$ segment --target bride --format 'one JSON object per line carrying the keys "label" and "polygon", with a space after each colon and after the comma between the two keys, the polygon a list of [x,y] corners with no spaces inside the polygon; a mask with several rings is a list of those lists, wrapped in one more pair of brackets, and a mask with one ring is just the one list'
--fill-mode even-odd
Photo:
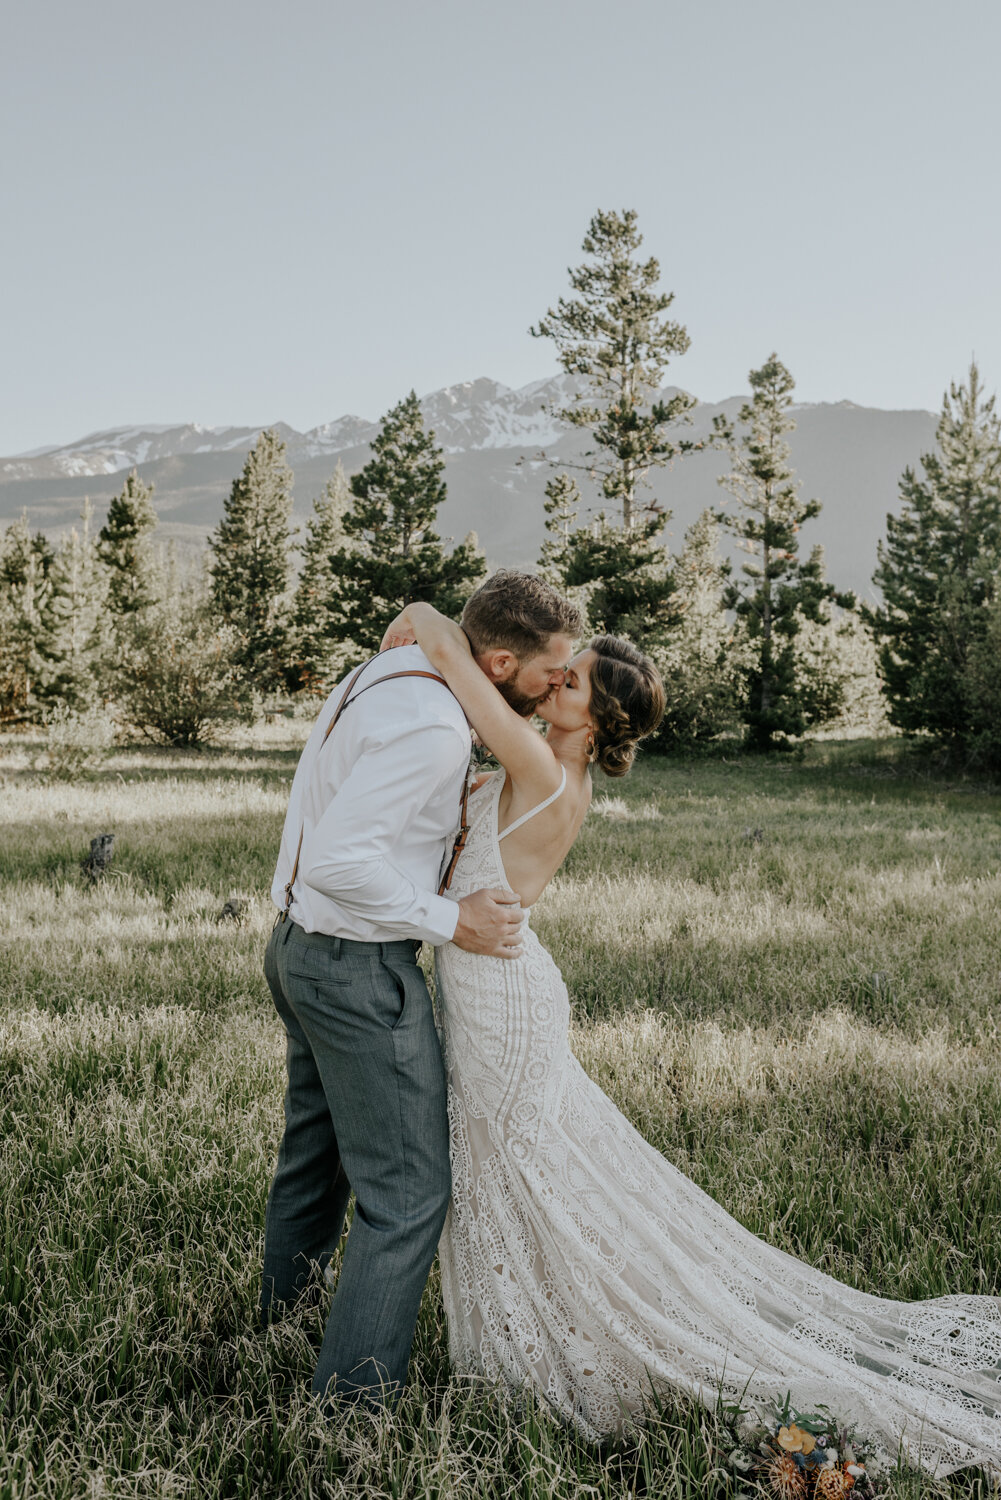
{"label": "bride", "polygon": [[450,891],[455,898],[480,886],[504,886],[519,894],[526,916],[512,959],[477,956],[449,944],[436,951],[448,1077],[453,1198],[439,1250],[451,1358],[458,1373],[536,1387],[555,1409],[591,1438],[610,1433],[658,1387],[678,1386],[714,1402],[718,1392],[765,1416],[789,1389],[800,1409],[823,1404],[858,1430],[885,1462],[898,1454],[940,1474],[974,1463],[1001,1469],[1001,1299],[956,1295],[908,1304],[868,1295],[833,1279],[751,1234],[645,1141],[584,1072],[568,1048],[569,1000],[560,972],[529,926],[528,911],[565,859],[589,810],[592,764],[617,777],[629,770],[637,741],[656,727],[663,710],[663,687],[654,666],[625,640],[600,636],[568,664],[563,685],[535,710],[549,727],[545,738],[510,708],[472,659],[463,631],[426,604],[411,604],[389,628],[383,646],[417,640],[502,768],[478,785],[469,802],[470,832]]}

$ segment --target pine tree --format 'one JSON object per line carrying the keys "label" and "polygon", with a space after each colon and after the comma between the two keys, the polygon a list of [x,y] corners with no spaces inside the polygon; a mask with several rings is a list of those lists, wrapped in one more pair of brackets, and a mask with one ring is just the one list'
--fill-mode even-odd
{"label": "pine tree", "polygon": [[317,695],[325,695],[342,674],[350,654],[350,647],[333,639],[330,634],[340,587],[340,578],[331,559],[347,545],[343,521],[351,502],[351,491],[342,465],[339,460],[334,474],[327,483],[323,495],[313,501],[313,513],[307,523],[302,553],[302,566],[296,591],[294,609],[294,660],[298,690]]}
{"label": "pine tree", "polygon": [[213,607],[218,618],[239,633],[236,664],[259,691],[266,693],[285,689],[289,678],[288,652],[291,519],[293,474],[286,461],[286,446],[274,431],[266,430],[249,452],[241,475],[233,483],[222,518],[210,540]]}
{"label": "pine tree", "polygon": [[337,598],[331,604],[331,638],[354,642],[361,650],[377,651],[386,625],[405,604],[420,599],[431,603],[445,614],[456,615],[486,568],[482,553],[467,540],[446,554],[434,526],[437,512],[446,497],[442,451],[435,445],[433,432],[426,432],[417,396],[413,391],[387,414],[372,444],[374,457],[349,483],[354,502],[344,517],[344,529],[354,546],[343,546],[333,553],[332,564],[339,581]]}
{"label": "pine tree", "polygon": [[1001,569],[988,578],[981,628],[971,643],[961,682],[968,719],[968,738],[964,746],[972,763],[996,771],[1001,767]]}
{"label": "pine tree", "polygon": [[795,380],[774,352],[760,369],[749,372],[753,396],[740,410],[737,418],[744,430],[739,436],[725,419],[716,418],[715,433],[730,452],[734,470],[719,481],[738,501],[737,513],[719,512],[719,520],[734,533],[751,560],[741,565],[742,580],[731,581],[724,594],[724,607],[733,609],[746,627],[754,654],[746,676],[748,691],[745,712],[748,746],[761,751],[777,746],[785,735],[800,735],[810,722],[793,645],[803,619],[818,620],[823,602],[836,598],[845,607],[854,603],[852,595],[839,595],[824,577],[822,548],[815,547],[805,562],[798,558],[798,533],[803,524],[820,513],[820,502],[800,500],[785,435],[796,426],[790,414]]}
{"label": "pine tree", "polygon": [[745,692],[744,679],[750,662],[746,630],[729,618],[722,603],[731,568],[719,551],[719,522],[711,511],[704,511],[685,533],[685,545],[674,566],[674,594],[675,624],[648,647],[661,673],[666,689],[666,711],[655,743],[665,751],[685,750],[715,738],[738,725]]}
{"label": "pine tree", "polygon": [[545,528],[547,535],[542,545],[538,562],[538,574],[556,588],[566,586],[565,575],[569,560],[570,539],[577,527],[577,520],[581,499],[580,490],[575,480],[564,471],[550,478],[545,487],[544,511],[546,515]]}
{"label": "pine tree", "polygon": [[8,526],[0,539],[0,721],[16,722],[31,718],[37,709],[38,679],[43,667],[39,646],[41,622],[49,587],[48,580],[55,554],[43,534],[29,532],[26,516]]}
{"label": "pine tree", "polygon": [[107,607],[108,575],[98,556],[96,545],[91,535],[92,506],[85,501],[82,533],[73,528],[58,550],[49,570],[47,595],[41,617],[38,643],[41,669],[37,695],[46,703],[64,703],[70,710],[77,711],[93,707],[99,697],[109,644],[109,625]]}
{"label": "pine tree", "polygon": [[686,351],[690,341],[685,327],[665,318],[675,294],[657,291],[660,269],[656,258],[638,259],[642,239],[634,210],[621,213],[599,211],[591,220],[582,248],[590,260],[568,273],[575,298],[562,299],[530,331],[533,336],[553,339],[563,371],[584,378],[586,387],[569,405],[552,407],[553,416],[590,431],[595,446],[585,454],[582,467],[599,480],[605,498],[621,507],[621,525],[627,532],[642,522],[645,513],[658,513],[655,501],[642,506],[638,491],[647,485],[648,472],[701,445],[671,438],[668,428],[687,417],[696,402],[683,392],[664,402],[658,395],[669,359]]}
{"label": "pine tree", "polygon": [[134,469],[127,478],[121,492],[111,500],[106,521],[98,536],[98,555],[109,571],[109,606],[113,614],[120,617],[147,608],[157,597],[152,537],[158,519],[152,503],[153,487],[145,484]]}
{"label": "pine tree", "polygon": [[589,627],[597,633],[614,633],[648,643],[673,625],[678,615],[673,598],[675,583],[667,552],[659,539],[663,519],[653,516],[644,517],[628,531],[599,514],[590,524],[571,533],[567,542],[562,582],[575,599],[585,598]]}
{"label": "pine tree", "polygon": [[1001,423],[995,411],[995,397],[986,398],[976,363],[972,362],[966,385],[951,384],[944,398],[936,436],[939,451],[921,456],[923,478],[908,467],[900,480],[901,513],[887,515],[887,538],[880,546],[874,581],[883,593],[883,607],[867,612],[880,644],[880,661],[893,724],[907,731],[928,731],[944,744],[963,749],[974,729],[963,684],[969,659],[987,628],[987,605],[1001,553]]}
{"label": "pine tree", "polygon": [[886,709],[873,633],[857,608],[842,610],[825,603],[816,620],[801,619],[794,645],[797,678],[807,723],[810,728],[825,727],[839,732],[862,731],[871,736],[884,735],[888,727]]}

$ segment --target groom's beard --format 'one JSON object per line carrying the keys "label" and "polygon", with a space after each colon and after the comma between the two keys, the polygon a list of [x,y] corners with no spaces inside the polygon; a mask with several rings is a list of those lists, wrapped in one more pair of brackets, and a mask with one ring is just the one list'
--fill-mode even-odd
{"label": "groom's beard", "polygon": [[498,690],[505,700],[519,716],[527,719],[531,717],[540,703],[549,697],[552,690],[551,685],[547,687],[545,692],[540,695],[528,695],[516,686],[515,680],[494,683]]}

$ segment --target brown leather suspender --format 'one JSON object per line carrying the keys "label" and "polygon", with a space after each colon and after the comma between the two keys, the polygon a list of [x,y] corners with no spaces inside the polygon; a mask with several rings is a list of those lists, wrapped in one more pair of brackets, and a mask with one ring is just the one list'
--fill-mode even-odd
{"label": "brown leather suspender", "polygon": [[470,789],[471,774],[468,770],[463,779],[463,787],[460,803],[460,825],[454,841],[451,855],[438,889],[439,896],[449,889],[458,860],[465,847],[469,830],[467,819],[467,808]]}
{"label": "brown leather suspender", "polygon": [[[324,734],[320,745],[325,744],[345,708],[372,687],[397,678],[410,677],[422,677],[444,684],[444,679],[438,674],[417,669],[387,674],[360,688],[353,698],[349,696],[361,674],[370,663],[371,659],[357,669],[350,678]],[[438,889],[438,894],[442,895],[449,888],[460,855],[465,846],[468,833],[467,812],[470,779],[467,773],[464,777],[460,808],[460,825],[449,862]],[[289,914],[304,834],[304,825],[302,823],[290,879],[285,886],[285,905],[276,921],[284,922]]]}

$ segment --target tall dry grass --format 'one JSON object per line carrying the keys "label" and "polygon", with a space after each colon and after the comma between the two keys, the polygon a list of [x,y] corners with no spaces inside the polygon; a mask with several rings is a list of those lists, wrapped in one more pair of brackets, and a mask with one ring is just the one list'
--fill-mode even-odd
{"label": "tall dry grass", "polygon": [[[263,740],[200,756],[116,750],[98,775],[70,784],[44,784],[31,768],[37,747],[22,738],[0,746],[2,937],[0,944],[0,1198],[1,1497],[490,1497],[709,1496],[729,1494],[727,1414],[681,1400],[601,1449],[587,1446],[537,1407],[450,1379],[435,1278],[425,1295],[409,1393],[393,1414],[321,1419],[305,1397],[321,1315],[308,1311],[261,1337],[253,1325],[264,1203],[280,1126],[283,1046],[259,970],[272,915],[266,892],[302,725],[275,726]],[[1001,858],[995,793],[934,778],[897,743],[813,745],[802,762],[645,762],[630,781],[602,794],[565,871],[536,907],[536,925],[565,970],[576,1006],[572,1043],[588,1070],[653,1142],[754,1231],[865,1289],[903,1297],[1001,1290],[997,916]],[[93,833],[116,833],[113,873],[91,891],[78,869]],[[897,1474],[891,1494],[930,1497],[948,1490],[929,1478]],[[241,924],[216,921],[232,894],[246,900]],[[980,1480],[967,1475],[952,1491],[979,1494]]]}

